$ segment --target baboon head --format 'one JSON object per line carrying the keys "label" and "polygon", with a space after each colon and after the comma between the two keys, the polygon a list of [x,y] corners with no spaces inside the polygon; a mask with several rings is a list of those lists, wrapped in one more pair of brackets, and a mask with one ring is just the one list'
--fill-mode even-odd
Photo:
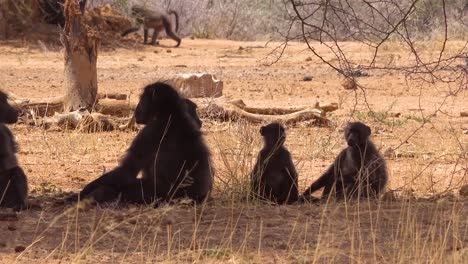
{"label": "baboon head", "polygon": [[262,126],[260,130],[260,134],[264,137],[265,146],[273,147],[278,146],[276,147],[283,145],[284,142],[286,137],[284,128],[281,124],[277,123],[271,123],[271,124],[264,126]]}
{"label": "baboon head", "polygon": [[0,123],[12,124],[17,122],[18,118],[18,111],[11,106],[9,105],[7,100],[8,98],[6,94],[4,92],[0,91]]}
{"label": "baboon head", "polygon": [[365,146],[371,133],[371,128],[366,125],[360,122],[351,122],[346,126],[344,130],[345,134],[345,139],[348,145],[348,146],[352,147],[357,146]]}
{"label": "baboon head", "polygon": [[162,115],[170,115],[181,109],[185,109],[180,106],[182,100],[177,91],[169,85],[161,82],[156,82],[145,87],[135,111],[135,119],[138,124],[147,124],[149,121]]}

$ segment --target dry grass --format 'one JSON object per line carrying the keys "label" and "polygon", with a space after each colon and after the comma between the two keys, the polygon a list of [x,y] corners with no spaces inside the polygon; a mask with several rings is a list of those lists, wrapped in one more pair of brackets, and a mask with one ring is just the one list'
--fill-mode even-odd
{"label": "dry grass", "polygon": [[[268,49],[238,50],[239,46],[247,46],[256,44],[225,41],[184,41],[181,48],[168,53],[163,48],[145,47],[138,51],[124,50],[100,54],[98,74],[101,91],[132,94],[133,101],[144,84],[172,73],[206,71],[218,74],[225,82],[225,96],[233,98],[243,98],[249,105],[282,106],[313,104],[317,99],[321,102],[340,102],[341,108],[329,116],[337,123],[335,128],[322,128],[301,124],[288,128],[286,145],[292,153],[298,169],[300,190],[304,189],[322,172],[344,145],[340,129],[348,120],[361,120],[372,126],[374,143],[382,150],[403,144],[397,151],[398,157],[387,160],[391,179],[388,188],[396,190],[397,200],[274,206],[245,200],[249,174],[261,145],[259,126],[245,123],[219,123],[204,119],[203,131],[212,153],[216,175],[213,200],[203,206],[195,207],[179,204],[157,208],[118,205],[114,203],[99,207],[86,204],[70,205],[57,204],[68,191],[78,191],[83,185],[117,164],[136,132],[102,132],[90,134],[58,129],[46,130],[21,124],[10,126],[20,145],[19,159],[29,177],[32,199],[42,205],[42,209],[34,209],[20,213],[18,221],[0,221],[0,263],[24,262],[56,263],[61,262],[184,263],[191,262],[274,263],[466,263],[468,259],[468,210],[466,198],[457,197],[459,188],[467,182],[467,159],[468,137],[464,132],[468,120],[459,116],[459,112],[466,107],[466,90],[444,103],[443,112],[433,116],[428,115],[441,103],[447,87],[436,85],[426,85],[422,95],[416,85],[405,82],[404,76],[396,73],[372,72],[370,77],[358,79],[369,89],[366,95],[372,107],[372,112],[364,105],[361,91],[344,91],[336,74],[316,61],[305,60],[310,54],[304,51],[304,45],[294,43],[283,61],[270,67],[261,66]],[[1,88],[27,98],[40,98],[60,94],[63,66],[60,52],[42,53],[33,48],[0,46],[0,70]],[[367,50],[351,43],[346,48],[365,59]],[[389,50],[387,56],[406,58],[405,52]],[[313,82],[302,82],[302,75],[313,75]],[[421,125],[425,117],[431,120],[407,140]],[[17,246],[27,247],[23,252],[14,252]],[[391,113],[401,112],[401,117],[394,117]],[[403,58],[393,63],[408,63]]]}

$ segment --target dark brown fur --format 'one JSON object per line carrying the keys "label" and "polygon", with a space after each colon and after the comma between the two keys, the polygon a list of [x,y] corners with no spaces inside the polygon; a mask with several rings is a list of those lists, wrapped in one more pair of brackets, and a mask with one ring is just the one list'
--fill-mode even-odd
{"label": "dark brown fur", "polygon": [[18,112],[8,104],[6,94],[0,91],[0,207],[7,207],[17,210],[27,209],[27,202],[28,188],[26,175],[18,164],[15,154],[17,150],[17,146],[15,141],[11,132],[5,124],[12,124],[17,122],[18,116]]}
{"label": "dark brown fur", "polygon": [[[205,201],[212,189],[212,178],[210,154],[202,136],[199,125],[190,114],[195,107],[182,97],[169,85],[162,83],[155,83],[145,87],[144,91],[136,108],[135,114],[136,122],[145,126],[138,134],[129,148],[125,157],[118,166],[84,187],[80,194],[80,198],[91,198],[98,202],[105,202],[116,198],[120,194],[123,201],[134,203],[168,202],[173,199],[187,197],[198,203]],[[142,179],[136,178],[141,170]]]}
{"label": "dark brown fur", "polygon": [[341,199],[375,197],[384,189],[388,179],[385,161],[369,138],[371,131],[369,127],[360,122],[354,122],[348,124],[345,130],[345,140],[349,146],[342,150],[335,160],[323,175],[310,186],[302,195],[301,200],[310,200],[312,193],[321,188],[324,187],[322,199],[327,199],[330,195],[334,198]]}
{"label": "dark brown fur", "polygon": [[298,198],[298,176],[289,151],[283,145],[286,137],[284,127],[277,123],[272,123],[259,129],[264,139],[264,148],[259,152],[258,158],[251,176],[251,188],[253,196],[280,204],[288,203],[289,204],[295,202]]}

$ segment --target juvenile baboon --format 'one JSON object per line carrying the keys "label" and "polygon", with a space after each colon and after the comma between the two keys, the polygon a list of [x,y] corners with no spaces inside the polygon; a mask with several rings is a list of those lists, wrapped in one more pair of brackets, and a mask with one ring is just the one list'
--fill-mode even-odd
{"label": "juvenile baboon", "polygon": [[257,161],[251,174],[251,189],[254,196],[280,204],[288,203],[289,204],[295,202],[298,198],[298,176],[289,151],[284,146],[284,142],[286,138],[284,127],[277,123],[272,123],[268,125],[261,127],[260,132],[264,140],[264,147],[259,153]]}
{"label": "juvenile baboon", "polygon": [[0,91],[0,207],[7,207],[17,210],[27,209],[27,202],[28,188],[26,176],[23,171],[19,166],[15,154],[17,150],[17,146],[15,141],[11,132],[4,124],[12,124],[17,122],[18,118],[18,112],[8,104],[6,94]]}
{"label": "juvenile baboon", "polygon": [[301,200],[309,200],[312,193],[321,188],[324,187],[322,199],[326,199],[330,196],[340,199],[375,197],[384,189],[388,179],[385,161],[369,138],[371,134],[371,128],[360,122],[353,122],[348,124],[344,130],[344,134],[348,147],[341,151],[334,161],[324,174],[309,187],[302,195]]}
{"label": "juvenile baboon", "polygon": [[176,32],[178,32],[179,24],[179,18],[177,12],[172,10],[167,13],[155,10],[151,10],[139,5],[136,5],[131,8],[131,16],[135,19],[137,26],[132,28],[128,29],[122,33],[122,36],[125,36],[130,33],[138,31],[143,24],[144,32],[144,44],[147,44],[148,30],[152,28],[154,30],[151,43],[153,45],[158,45],[159,43],[157,40],[158,34],[164,29],[167,35],[168,36],[177,42],[176,48],[181,44],[181,38],[175,34],[172,30],[172,24],[169,18],[170,13],[174,15],[176,20]]}
{"label": "juvenile baboon", "polygon": [[[210,155],[199,128],[187,108],[187,101],[178,94],[176,90],[167,84],[158,82],[145,87],[135,111],[136,123],[146,125],[138,134],[127,151],[125,158],[121,161],[119,166],[98,178],[84,187],[80,194],[80,198],[91,198],[98,202],[104,202],[114,199],[120,194],[123,201],[135,203],[149,203],[187,197],[198,203],[204,202],[212,189],[212,177]],[[142,178],[137,180],[137,174],[142,171]]]}

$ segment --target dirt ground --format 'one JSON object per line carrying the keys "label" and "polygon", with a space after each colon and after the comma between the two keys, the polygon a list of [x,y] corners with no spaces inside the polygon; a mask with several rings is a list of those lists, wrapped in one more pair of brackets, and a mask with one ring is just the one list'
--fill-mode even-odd
{"label": "dirt ground", "polygon": [[[18,214],[16,218],[0,220],[0,263],[20,262],[69,263],[159,262],[302,263],[348,263],[352,262],[393,263],[468,263],[468,200],[458,195],[460,187],[468,183],[468,117],[460,117],[460,112],[468,110],[468,87],[454,96],[447,97],[455,86],[432,85],[409,79],[404,73],[385,71],[370,71],[368,77],[357,78],[367,92],[343,90],[340,75],[318,60],[302,43],[292,43],[280,61],[270,66],[265,64],[272,59],[267,55],[280,43],[269,43],[267,48],[258,48],[262,43],[184,39],[180,48],[171,48],[172,40],[161,40],[163,47],[137,45],[129,49],[118,48],[102,50],[98,59],[99,92],[118,92],[130,95],[131,100],[136,100],[144,85],[176,73],[209,72],[224,81],[224,96],[231,99],[243,99],[248,106],[297,106],[336,102],[341,107],[327,116],[336,124],[332,127],[319,127],[304,123],[288,127],[286,145],[291,152],[299,173],[299,186],[302,191],[322,173],[344,145],[341,128],[349,120],[360,120],[372,127],[374,144],[382,151],[397,147],[397,157],[388,159],[389,187],[399,195],[396,201],[361,201],[348,204],[340,203],[276,206],[244,203],[239,196],[245,188],[247,175],[261,146],[259,125],[205,120],[202,129],[212,153],[216,174],[213,201],[196,208],[180,204],[159,208],[113,205],[100,207],[85,205],[57,205],[58,201],[69,192],[79,191],[85,184],[116,165],[137,132],[117,131],[90,134],[29,126],[23,123],[10,126],[20,146],[18,157],[28,176],[32,200],[42,206]],[[43,45],[21,45],[16,42],[0,42],[0,88],[23,98],[46,98],[62,95],[63,57],[59,47]],[[396,65],[407,65],[411,57],[397,44],[388,44],[379,57],[381,63],[391,62]],[[371,52],[357,43],[344,43],[344,48],[353,59],[368,62]],[[427,48],[426,56],[434,54],[439,43],[423,43]],[[447,52],[456,52],[464,43],[449,42]],[[315,44],[318,51],[325,52],[323,45]],[[312,81],[303,81],[303,76],[312,76]]]}

